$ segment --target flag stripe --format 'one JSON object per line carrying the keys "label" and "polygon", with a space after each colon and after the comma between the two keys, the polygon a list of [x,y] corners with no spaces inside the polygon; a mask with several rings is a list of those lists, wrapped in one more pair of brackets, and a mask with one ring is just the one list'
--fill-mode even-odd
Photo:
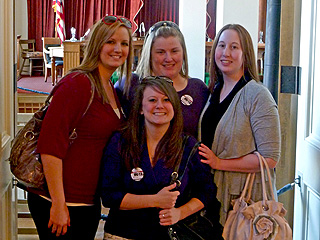
{"label": "flag stripe", "polygon": [[64,1],[62,0],[55,0],[56,2],[55,8],[56,10],[56,22],[57,34],[61,41],[61,43],[66,40],[65,27],[64,7]]}
{"label": "flag stripe", "polygon": [[53,0],[52,5],[53,10],[54,8],[54,12],[56,12],[56,0]]}

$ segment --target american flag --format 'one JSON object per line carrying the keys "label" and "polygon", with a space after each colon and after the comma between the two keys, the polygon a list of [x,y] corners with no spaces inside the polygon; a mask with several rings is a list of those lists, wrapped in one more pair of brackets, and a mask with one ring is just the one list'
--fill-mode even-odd
{"label": "american flag", "polygon": [[64,0],[53,0],[53,4],[52,7],[56,13],[56,20],[55,22],[56,26],[56,30],[57,34],[61,41],[61,43],[66,40],[65,25],[64,8]]}

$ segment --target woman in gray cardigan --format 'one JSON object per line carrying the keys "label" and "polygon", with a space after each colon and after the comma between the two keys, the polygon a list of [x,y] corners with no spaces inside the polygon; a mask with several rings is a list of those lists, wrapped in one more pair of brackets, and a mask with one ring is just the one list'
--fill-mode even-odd
{"label": "woman in gray cardigan", "polygon": [[[199,138],[203,143],[199,148],[202,162],[210,165],[214,173],[214,180],[218,188],[217,197],[221,204],[220,215],[220,223],[224,226],[228,211],[232,208],[231,200],[239,197],[243,188],[248,172],[257,172],[251,199],[257,201],[262,199],[259,162],[257,156],[252,152],[257,151],[266,159],[270,169],[275,168],[280,156],[280,122],[276,103],[268,90],[259,82],[253,45],[250,35],[245,28],[237,24],[228,24],[219,31],[213,43],[211,56],[210,83],[209,87],[211,94],[200,118],[199,127]],[[275,190],[275,171],[271,171],[271,180]]]}

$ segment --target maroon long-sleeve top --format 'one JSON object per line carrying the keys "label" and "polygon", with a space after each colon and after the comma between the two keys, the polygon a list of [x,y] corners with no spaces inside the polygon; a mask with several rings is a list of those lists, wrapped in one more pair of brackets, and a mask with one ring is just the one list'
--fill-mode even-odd
{"label": "maroon long-sleeve top", "polygon": [[[120,120],[113,110],[110,104],[104,103],[95,90],[94,98],[88,110],[84,116],[83,115],[89,103],[91,95],[91,87],[90,80],[83,74],[73,73],[62,79],[63,83],[59,87],[55,93],[45,117],[42,127],[38,143],[38,152],[42,154],[49,154],[61,159],[63,163],[63,180],[66,202],[93,204],[97,191],[100,169],[100,164],[103,150],[112,133],[118,129],[123,119],[123,115]],[[71,144],[69,138],[70,132],[76,127],[77,137]],[[120,104],[115,93],[116,100],[119,108]]]}

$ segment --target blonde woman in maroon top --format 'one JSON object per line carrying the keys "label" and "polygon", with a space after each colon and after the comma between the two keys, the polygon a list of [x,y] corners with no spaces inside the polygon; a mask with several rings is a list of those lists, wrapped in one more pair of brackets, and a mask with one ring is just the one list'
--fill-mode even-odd
{"label": "blonde woman in maroon top", "polygon": [[[118,129],[123,120],[123,116],[119,102],[110,79],[113,73],[118,69],[130,78],[132,51],[131,22],[123,17],[113,16],[106,16],[94,25],[87,43],[84,59],[80,66],[74,69],[59,82],[59,87],[55,93],[43,123],[38,144],[38,151],[41,157],[50,195],[49,197],[39,195],[32,193],[28,193],[28,202],[31,214],[35,222],[40,239],[87,239],[93,240],[99,223],[101,206],[98,196],[98,184],[101,158],[103,149],[113,132]],[[70,142],[69,135],[75,127],[78,137]],[[94,98],[86,112],[92,94],[91,86],[94,86]]]}

